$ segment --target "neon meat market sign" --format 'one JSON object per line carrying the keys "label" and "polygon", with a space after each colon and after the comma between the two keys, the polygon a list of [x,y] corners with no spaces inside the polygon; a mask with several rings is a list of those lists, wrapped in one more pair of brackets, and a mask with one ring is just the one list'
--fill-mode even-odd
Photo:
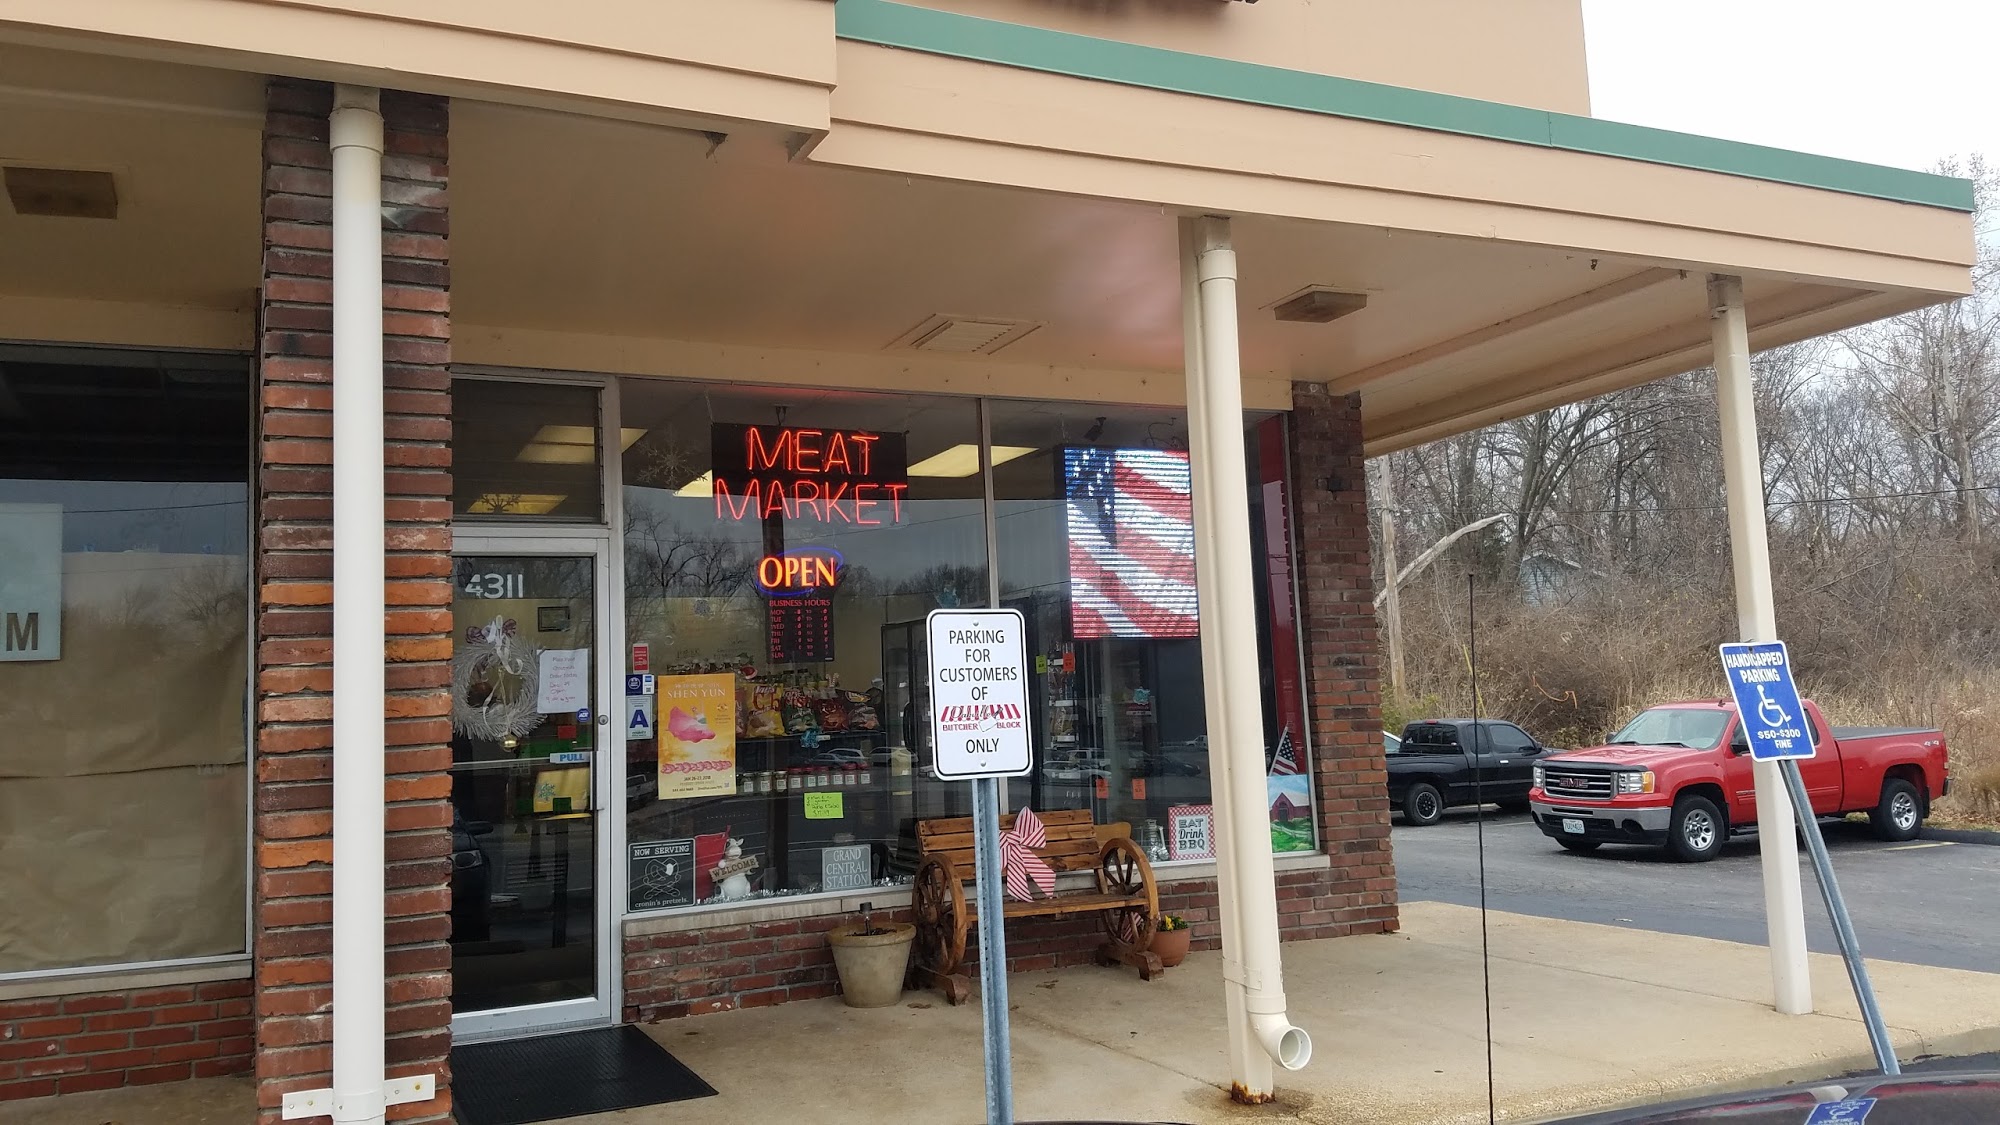
{"label": "neon meat market sign", "polygon": [[899,523],[908,482],[907,447],[904,434],[841,429],[713,423],[711,438],[713,495],[718,519],[761,520],[777,517],[866,526]]}

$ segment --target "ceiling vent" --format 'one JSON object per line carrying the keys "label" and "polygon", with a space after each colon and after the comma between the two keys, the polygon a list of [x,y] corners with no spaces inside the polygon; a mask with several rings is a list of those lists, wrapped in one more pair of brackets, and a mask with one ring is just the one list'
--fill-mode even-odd
{"label": "ceiling vent", "polygon": [[1338,291],[1324,286],[1310,286],[1271,305],[1275,319],[1282,322],[1305,323],[1327,323],[1366,307],[1368,300],[1367,294]]}
{"label": "ceiling vent", "polygon": [[929,318],[896,340],[890,348],[967,355],[990,355],[1028,335],[1041,326],[1037,323],[1003,319],[938,315]]}
{"label": "ceiling vent", "polygon": [[20,215],[85,218],[116,219],[118,203],[113,175],[107,172],[9,166],[4,169],[5,188],[15,211]]}

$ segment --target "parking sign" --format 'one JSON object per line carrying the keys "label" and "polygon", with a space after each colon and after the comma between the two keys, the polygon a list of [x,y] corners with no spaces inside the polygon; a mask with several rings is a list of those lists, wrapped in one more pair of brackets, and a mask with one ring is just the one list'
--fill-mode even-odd
{"label": "parking sign", "polygon": [[1027,775],[1032,768],[1024,646],[1024,619],[1017,610],[931,610],[927,622],[931,696],[931,721],[936,773],[945,780]]}
{"label": "parking sign", "polygon": [[1787,647],[1781,641],[1722,644],[1720,650],[1722,662],[1754,760],[1810,759],[1816,754],[1802,702],[1793,680]]}

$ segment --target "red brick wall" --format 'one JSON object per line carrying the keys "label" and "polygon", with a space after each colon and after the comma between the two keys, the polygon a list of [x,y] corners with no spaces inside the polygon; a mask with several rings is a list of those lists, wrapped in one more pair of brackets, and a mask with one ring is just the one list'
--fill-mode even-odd
{"label": "red brick wall", "polygon": [[[649,1021],[838,995],[840,989],[825,931],[854,918],[853,914],[830,914],[808,918],[630,937],[624,940],[624,1020]],[[1007,925],[1009,972],[1026,972],[1091,963],[1104,937],[1096,915],[1077,915],[1050,919],[1015,920]],[[1215,899],[1213,881],[1164,885],[1159,889],[1163,908],[1199,897],[1204,887],[1211,910]],[[966,972],[976,975],[977,955],[976,934],[968,934]],[[907,908],[874,913],[877,919],[910,920]]]}
{"label": "red brick wall", "polygon": [[[838,981],[825,932],[854,915],[830,914],[808,918],[628,937],[624,941],[624,1019],[629,1022],[665,1019],[838,995]],[[1010,921],[1007,931],[1009,972],[1016,973],[1092,964],[1104,936],[1095,914]],[[1161,910],[1181,915],[1194,931],[1193,948],[1212,949],[1219,947],[1216,887],[1212,878],[1160,884]],[[1318,887],[1326,872],[1279,874],[1281,897],[1288,887]],[[977,975],[976,934],[968,934],[967,973]],[[1309,936],[1296,918],[1288,916],[1287,937]],[[908,909],[877,912],[876,917],[908,921]],[[1134,970],[1121,966],[1102,970],[1136,975]],[[1350,926],[1345,932],[1372,928]]]}
{"label": "red brick wall", "polygon": [[0,1101],[241,1073],[250,1069],[252,1045],[251,985],[248,979],[0,1003]]}
{"label": "red brick wall", "polygon": [[1330,870],[1280,874],[1278,890],[1281,925],[1286,938],[1311,938],[1397,929],[1396,888],[1391,846],[1386,770],[1381,740],[1378,645],[1370,555],[1370,533],[1358,395],[1329,396],[1321,383],[1295,383],[1291,419],[1293,539],[1296,555],[1309,722],[1313,740],[1313,774],[1321,848],[1333,856]]}
{"label": "red brick wall", "polygon": [[[264,158],[264,276],[260,324],[258,718],[256,754],[254,870],[256,1066],[261,1121],[276,1122],[283,1093],[329,1085],[331,1011],[331,316],[329,86],[274,78],[268,89]],[[440,1097],[431,1102],[391,1108],[392,1119],[445,1120],[449,1112],[449,876],[450,440],[447,104],[441,99],[384,91],[384,273],[388,561],[387,779],[387,1056],[392,1074],[436,1073]]]}
{"label": "red brick wall", "polygon": [[[648,1021],[836,995],[838,988],[825,932],[853,916],[832,914],[810,918],[627,937],[624,941],[624,1020]],[[874,917],[908,921],[908,910],[878,912]]]}

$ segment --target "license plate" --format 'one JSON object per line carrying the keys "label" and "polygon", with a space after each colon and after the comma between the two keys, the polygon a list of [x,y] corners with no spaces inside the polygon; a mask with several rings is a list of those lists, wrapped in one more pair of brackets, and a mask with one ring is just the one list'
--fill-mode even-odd
{"label": "license plate", "polygon": [[1582,819],[1564,818],[1562,822],[1562,831],[1568,834],[1581,835],[1586,833],[1585,823]]}

